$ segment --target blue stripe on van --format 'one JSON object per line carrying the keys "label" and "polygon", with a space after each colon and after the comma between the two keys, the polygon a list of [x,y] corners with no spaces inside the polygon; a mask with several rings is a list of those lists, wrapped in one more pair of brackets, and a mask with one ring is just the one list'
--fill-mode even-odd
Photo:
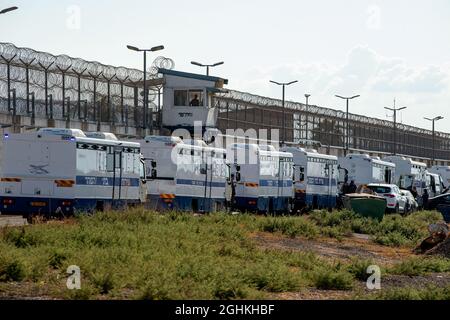
{"label": "blue stripe on van", "polygon": [[[176,182],[177,184],[182,185],[201,186],[205,187],[205,181],[200,180],[182,179],[177,179]],[[226,184],[225,182],[212,182],[208,181],[207,184],[207,186],[217,187],[222,188],[224,188]]]}
{"label": "blue stripe on van", "polygon": [[263,187],[279,187],[277,186],[284,187],[291,187],[293,184],[291,180],[284,180],[277,181],[279,180],[260,180],[260,186]]}
{"label": "blue stripe on van", "polygon": [[[107,177],[85,176],[77,176],[76,179],[76,184],[78,185],[101,186],[113,186],[113,178],[111,177]],[[138,187],[140,184],[139,178],[123,178],[122,176],[122,186],[127,186]],[[115,185],[118,186],[120,185],[120,178],[116,177],[115,181]]]}
{"label": "blue stripe on van", "polygon": [[[312,185],[323,186],[327,186],[329,182],[328,178],[316,177],[308,177],[308,179],[307,184]],[[338,183],[337,182],[336,179],[331,179],[331,185],[334,186]]]}

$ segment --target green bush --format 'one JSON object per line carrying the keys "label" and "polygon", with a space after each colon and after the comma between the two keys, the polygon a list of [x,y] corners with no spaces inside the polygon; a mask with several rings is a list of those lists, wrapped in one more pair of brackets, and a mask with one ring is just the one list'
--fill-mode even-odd
{"label": "green bush", "polygon": [[398,215],[385,215],[384,219],[380,222],[376,220],[362,217],[350,211],[346,210],[338,212],[330,212],[323,210],[321,211],[314,211],[309,217],[316,225],[320,227],[319,232],[324,235],[339,239],[343,236],[353,233],[359,233],[371,235],[375,242],[383,245],[392,246],[414,246],[419,241],[428,235],[427,228],[429,224],[442,221],[442,215],[436,212],[417,212],[405,217]]}
{"label": "green bush", "polygon": [[434,257],[415,257],[402,262],[395,265],[389,269],[389,273],[394,274],[412,276],[416,276],[423,275],[427,273],[437,273],[450,272],[450,259]]}
{"label": "green bush", "polygon": [[49,266],[53,268],[53,269],[57,269],[61,268],[64,262],[67,258],[65,254],[59,251],[54,251],[51,255],[48,262]]}
{"label": "green bush", "polygon": [[367,281],[371,274],[367,273],[367,270],[369,266],[374,265],[374,263],[370,260],[353,259],[351,263],[347,266],[347,271],[351,274],[358,280],[363,281]]}
{"label": "green bush", "polygon": [[23,227],[19,229],[17,228],[10,228],[3,232],[2,237],[8,242],[13,244],[18,248],[24,248],[36,245],[38,241],[34,234],[30,233],[28,227]]}
{"label": "green bush", "polygon": [[450,286],[442,288],[434,286],[430,286],[422,289],[410,287],[396,288],[384,290],[378,295],[378,299],[391,300],[442,300],[446,301],[450,300]]}
{"label": "green bush", "polygon": [[248,295],[248,287],[239,282],[235,278],[234,280],[228,279],[224,279],[221,281],[217,281],[213,290],[213,294],[214,298],[222,300],[241,299],[245,299]]}
{"label": "green bush", "polygon": [[315,238],[320,232],[316,225],[303,217],[272,217],[261,220],[260,229],[261,231],[273,233],[279,232],[283,234],[293,238],[297,236],[303,236],[309,238]]}
{"label": "green bush", "polygon": [[14,281],[19,282],[23,280],[25,278],[26,274],[24,265],[23,264],[21,260],[15,259],[0,258],[0,281],[5,282],[10,281]]}
{"label": "green bush", "polygon": [[323,270],[316,273],[313,278],[315,287],[322,290],[351,290],[353,287],[353,278],[350,273],[344,271],[338,270]]}

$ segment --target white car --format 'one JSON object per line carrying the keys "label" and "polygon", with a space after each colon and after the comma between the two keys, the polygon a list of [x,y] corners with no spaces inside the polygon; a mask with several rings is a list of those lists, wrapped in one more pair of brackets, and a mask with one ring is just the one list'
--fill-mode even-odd
{"label": "white car", "polygon": [[378,195],[384,197],[387,202],[387,211],[394,213],[407,213],[408,210],[407,205],[407,197],[403,196],[398,186],[391,184],[368,184],[367,187]]}
{"label": "white car", "polygon": [[416,200],[412,194],[409,190],[401,190],[402,195],[405,197],[406,197],[407,203],[406,202],[407,213],[417,211],[419,206]]}

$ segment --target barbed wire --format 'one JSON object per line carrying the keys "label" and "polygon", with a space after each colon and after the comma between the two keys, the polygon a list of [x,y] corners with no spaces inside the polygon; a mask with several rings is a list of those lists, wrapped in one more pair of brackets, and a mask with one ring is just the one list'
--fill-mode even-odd
{"label": "barbed wire", "polygon": [[[282,100],[256,95],[250,93],[233,90],[227,90],[227,92],[217,94],[217,97],[230,101],[239,101],[244,103],[261,107],[282,109]],[[320,116],[326,116],[341,120],[346,120],[346,114],[344,111],[313,105],[307,105],[299,102],[285,101],[285,108],[288,110]],[[349,120],[362,123],[363,124],[375,125],[388,128],[393,128],[395,122],[386,120],[350,113],[349,116]],[[397,129],[422,134],[431,135],[433,131],[426,129],[420,128],[400,123],[397,123]],[[440,137],[450,139],[450,133],[440,132],[435,131],[435,134]]]}
{"label": "barbed wire", "polygon": [[[95,120],[95,114],[92,109],[99,104],[99,109],[106,109],[108,116],[113,118],[108,120],[114,120],[119,117],[119,112],[126,105],[128,110],[133,108],[137,104],[141,107],[143,100],[143,93],[138,91],[136,96],[135,88],[143,85],[143,71],[121,66],[117,67],[94,61],[89,61],[78,58],[73,58],[67,55],[56,55],[27,48],[18,48],[13,43],[0,43],[0,103],[0,110],[5,110],[5,101],[11,98],[11,90],[15,90],[16,98],[26,100],[30,93],[34,94],[38,111],[41,111],[47,95],[52,95],[54,106],[54,117],[62,116],[62,110],[66,99],[74,103],[85,100],[89,107],[89,114],[90,120]],[[147,80],[158,78],[158,68],[173,69],[175,65],[172,59],[160,56],[153,61],[147,71],[148,75]],[[149,88],[149,104],[152,109],[156,106],[154,102],[157,96],[157,88]],[[141,110],[133,110],[134,115],[138,117]],[[108,114],[112,110],[116,110],[114,115]]]}

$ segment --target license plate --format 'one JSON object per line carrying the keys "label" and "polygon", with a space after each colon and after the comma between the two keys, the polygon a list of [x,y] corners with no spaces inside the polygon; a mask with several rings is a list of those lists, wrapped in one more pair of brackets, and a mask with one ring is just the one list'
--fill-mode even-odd
{"label": "license plate", "polygon": [[46,202],[31,202],[31,206],[34,207],[44,207],[46,206]]}

